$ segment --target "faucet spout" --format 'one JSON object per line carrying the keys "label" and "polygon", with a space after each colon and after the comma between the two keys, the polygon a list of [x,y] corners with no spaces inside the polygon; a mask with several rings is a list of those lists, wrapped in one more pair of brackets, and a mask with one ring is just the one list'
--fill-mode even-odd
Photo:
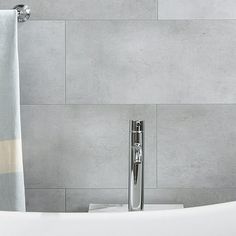
{"label": "faucet spout", "polygon": [[133,120],[131,121],[130,122],[130,139],[129,166],[129,178],[128,201],[128,205],[129,211],[138,211],[143,210],[144,202],[144,121],[137,120]]}

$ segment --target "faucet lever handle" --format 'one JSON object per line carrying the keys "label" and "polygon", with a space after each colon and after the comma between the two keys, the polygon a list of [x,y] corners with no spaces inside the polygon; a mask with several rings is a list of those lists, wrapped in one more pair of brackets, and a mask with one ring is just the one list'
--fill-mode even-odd
{"label": "faucet lever handle", "polygon": [[134,147],[133,145],[134,151],[134,164],[137,164],[142,163],[143,159],[142,147],[140,143],[134,143]]}

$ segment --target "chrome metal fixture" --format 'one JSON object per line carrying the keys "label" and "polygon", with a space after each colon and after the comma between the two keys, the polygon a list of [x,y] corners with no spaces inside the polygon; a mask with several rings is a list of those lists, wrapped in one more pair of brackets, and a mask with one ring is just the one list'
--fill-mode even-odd
{"label": "chrome metal fixture", "polygon": [[29,7],[27,5],[21,4],[20,5],[16,5],[13,9],[15,9],[17,11],[18,15],[18,22],[25,22],[29,19],[31,15],[31,11]]}
{"label": "chrome metal fixture", "polygon": [[143,210],[144,204],[144,121],[138,120],[133,120],[131,121],[130,122],[130,133],[129,156],[129,176],[128,199],[128,207],[129,211],[139,211]]}

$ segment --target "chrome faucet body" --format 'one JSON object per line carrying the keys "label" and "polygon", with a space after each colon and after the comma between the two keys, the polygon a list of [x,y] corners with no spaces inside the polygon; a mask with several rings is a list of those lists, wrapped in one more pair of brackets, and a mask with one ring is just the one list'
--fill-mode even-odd
{"label": "chrome faucet body", "polygon": [[144,121],[137,120],[133,120],[131,121],[130,122],[130,132],[129,155],[129,175],[128,198],[128,207],[129,211],[139,211],[143,210],[144,204]]}

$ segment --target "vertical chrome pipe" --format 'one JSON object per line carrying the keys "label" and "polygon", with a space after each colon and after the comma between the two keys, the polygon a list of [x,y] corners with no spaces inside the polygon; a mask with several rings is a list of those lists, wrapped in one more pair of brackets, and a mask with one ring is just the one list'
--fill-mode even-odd
{"label": "vertical chrome pipe", "polygon": [[128,198],[128,207],[129,211],[139,211],[143,210],[144,204],[144,121],[138,120],[133,120],[131,121],[130,122],[130,131],[129,154],[129,175]]}

